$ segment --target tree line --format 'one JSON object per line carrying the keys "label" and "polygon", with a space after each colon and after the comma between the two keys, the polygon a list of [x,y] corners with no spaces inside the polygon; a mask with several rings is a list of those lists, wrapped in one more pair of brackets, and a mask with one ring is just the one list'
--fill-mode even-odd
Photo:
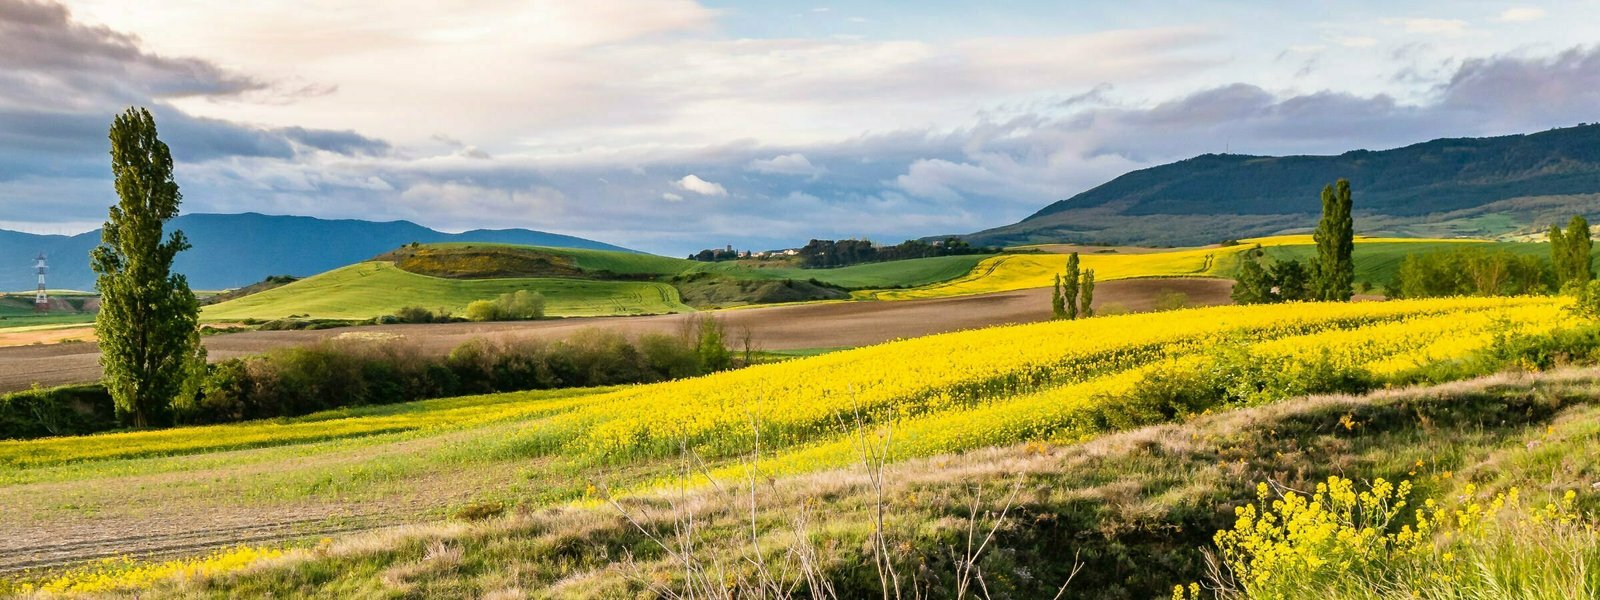
{"label": "tree line", "polygon": [[879,246],[868,240],[827,240],[813,239],[797,251],[803,268],[830,268],[862,263],[877,262],[946,256],[1000,253],[998,248],[972,246],[963,240],[951,237],[936,243],[929,243],[918,240],[909,240],[893,246]]}
{"label": "tree line", "polygon": [[1065,272],[1055,276],[1052,299],[1052,311],[1054,320],[1072,320],[1091,317],[1095,314],[1093,307],[1095,283],[1095,272],[1091,269],[1082,269],[1079,253],[1074,252],[1069,255]]}

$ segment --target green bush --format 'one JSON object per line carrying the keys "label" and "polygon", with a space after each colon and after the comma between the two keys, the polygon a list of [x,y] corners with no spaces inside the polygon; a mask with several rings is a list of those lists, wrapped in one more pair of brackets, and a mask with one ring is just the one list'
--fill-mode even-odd
{"label": "green bush", "polygon": [[466,308],[465,317],[472,321],[495,321],[534,320],[543,318],[545,313],[545,300],[542,294],[525,290],[519,290],[514,292],[503,294],[494,300],[481,300],[470,303]]}
{"label": "green bush", "polygon": [[0,439],[28,439],[53,436],[90,434],[115,428],[117,424],[112,399],[102,385],[84,385],[44,389],[37,387],[31,390],[0,395]]}

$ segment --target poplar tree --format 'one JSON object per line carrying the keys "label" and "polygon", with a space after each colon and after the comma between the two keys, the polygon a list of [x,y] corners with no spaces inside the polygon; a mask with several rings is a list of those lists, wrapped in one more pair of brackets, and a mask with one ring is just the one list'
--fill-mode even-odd
{"label": "poplar tree", "polygon": [[1354,295],[1353,234],[1352,200],[1350,185],[1347,179],[1341,179],[1334,185],[1325,187],[1322,193],[1322,216],[1313,237],[1318,246],[1318,256],[1313,266],[1311,292],[1313,299],[1328,301],[1347,301]]}
{"label": "poplar tree", "polygon": [[1066,269],[1063,279],[1062,294],[1065,306],[1065,318],[1070,320],[1078,318],[1079,313],[1080,267],[1080,260],[1078,252],[1072,252],[1068,259]]}
{"label": "poplar tree", "polygon": [[1066,318],[1066,309],[1064,297],[1062,289],[1062,278],[1060,274],[1056,274],[1053,287],[1052,304],[1052,313],[1054,319],[1059,320]]}
{"label": "poplar tree", "polygon": [[1552,224],[1548,235],[1551,251],[1552,265],[1556,280],[1556,288],[1561,290],[1571,278],[1571,268],[1570,264],[1572,256],[1571,248],[1562,229],[1559,224]]}
{"label": "poplar tree", "polygon": [[1095,273],[1093,269],[1088,269],[1083,271],[1080,294],[1079,308],[1081,317],[1088,318],[1094,316],[1093,303],[1093,297],[1095,285]]}
{"label": "poplar tree", "polygon": [[174,403],[195,392],[204,369],[204,351],[199,342],[197,300],[183,275],[171,272],[176,254],[191,247],[181,231],[173,231],[163,242],[165,222],[178,215],[181,195],[173,176],[173,163],[168,146],[159,140],[153,116],[143,108],[130,108],[115,118],[109,132],[112,173],[119,202],[109,208],[109,217],[102,231],[102,244],[91,252],[91,265],[96,273],[101,302],[95,325],[104,371],[104,383],[113,399],[119,419],[134,427],[146,427],[167,420]]}
{"label": "poplar tree", "polygon": [[1586,285],[1594,276],[1592,265],[1592,242],[1589,226],[1585,218],[1580,215],[1575,215],[1570,220],[1565,238],[1568,249],[1567,265],[1570,273],[1569,280],[1581,286]]}

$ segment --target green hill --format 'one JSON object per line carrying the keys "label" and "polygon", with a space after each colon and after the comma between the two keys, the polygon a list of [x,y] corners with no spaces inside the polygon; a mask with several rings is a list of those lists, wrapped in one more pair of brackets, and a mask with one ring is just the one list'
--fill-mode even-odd
{"label": "green hill", "polygon": [[445,310],[459,315],[468,303],[517,290],[533,290],[545,295],[547,316],[562,317],[632,315],[680,312],[692,310],[680,302],[677,291],[667,284],[643,281],[610,281],[552,278],[447,279],[407,272],[386,261],[358,263],[263,292],[203,308],[203,320],[279,319],[295,315],[331,319],[363,319],[392,314],[406,305]]}
{"label": "green hill", "polygon": [[1418,237],[1492,237],[1526,232],[1600,205],[1600,125],[1587,125],[1532,134],[1484,138],[1441,139],[1385,151],[1356,150],[1335,156],[1261,156],[1212,154],[1128,173],[1092,189],[1048,206],[1018,223],[965,236],[973,244],[995,245],[1058,242],[1185,246],[1214,243],[1220,240],[1309,231],[1315,225],[1321,187],[1339,178],[1348,178],[1354,187],[1358,234]]}

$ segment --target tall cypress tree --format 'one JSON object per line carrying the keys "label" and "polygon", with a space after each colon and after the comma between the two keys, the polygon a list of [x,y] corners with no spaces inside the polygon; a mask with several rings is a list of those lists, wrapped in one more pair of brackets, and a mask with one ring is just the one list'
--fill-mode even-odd
{"label": "tall cypress tree", "polygon": [[1341,179],[1334,185],[1325,187],[1322,193],[1322,216],[1313,237],[1318,246],[1318,256],[1312,271],[1312,294],[1314,299],[1328,301],[1347,301],[1354,295],[1353,234],[1353,205],[1350,185],[1347,179]]}
{"label": "tall cypress tree", "polygon": [[1569,251],[1567,262],[1571,274],[1570,279],[1580,285],[1585,285],[1594,278],[1592,263],[1592,241],[1588,223],[1585,218],[1580,215],[1574,215],[1570,221],[1565,236]]}
{"label": "tall cypress tree", "polygon": [[1065,273],[1062,279],[1063,283],[1062,295],[1064,300],[1067,320],[1078,318],[1079,312],[1080,264],[1080,260],[1078,252],[1073,252],[1069,256]]}
{"label": "tall cypress tree", "polygon": [[1088,269],[1083,271],[1082,280],[1080,287],[1080,300],[1079,304],[1080,316],[1084,318],[1094,317],[1093,299],[1095,284],[1095,273],[1093,269]]}
{"label": "tall cypress tree", "polygon": [[1552,265],[1556,280],[1556,285],[1558,289],[1562,288],[1566,283],[1572,279],[1572,269],[1570,265],[1572,254],[1572,250],[1561,227],[1557,224],[1552,224],[1548,236],[1551,249]]}
{"label": "tall cypress tree", "polygon": [[1066,318],[1066,313],[1065,302],[1062,289],[1062,278],[1060,274],[1056,274],[1053,287],[1052,304],[1052,311],[1053,319],[1060,320]]}
{"label": "tall cypress tree", "polygon": [[119,203],[110,207],[102,235],[102,244],[91,252],[91,265],[95,271],[102,304],[95,321],[105,382],[120,419],[137,428],[165,421],[175,400],[194,391],[205,353],[198,340],[198,303],[184,276],[170,270],[177,253],[190,247],[183,233],[175,230],[163,241],[164,223],[177,215],[182,197],[173,176],[173,163],[168,146],[158,139],[154,118],[144,109],[131,108],[116,117],[110,130],[112,169]]}

